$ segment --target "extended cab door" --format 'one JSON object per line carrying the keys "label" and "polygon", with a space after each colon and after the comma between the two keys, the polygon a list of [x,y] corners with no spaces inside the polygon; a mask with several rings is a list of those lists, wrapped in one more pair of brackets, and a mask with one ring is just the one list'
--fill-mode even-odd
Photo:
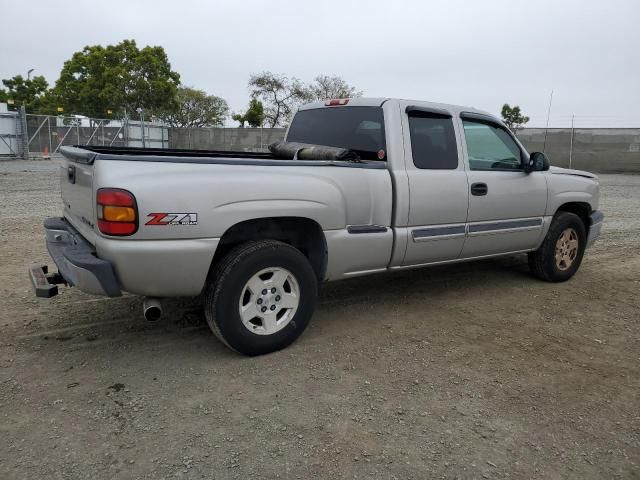
{"label": "extended cab door", "polygon": [[402,114],[402,122],[405,142],[405,167],[407,172],[409,185],[409,209],[407,227],[407,247],[402,265],[406,266],[450,260],[458,258],[464,245],[469,193],[469,188],[462,158],[460,141],[456,134],[456,124],[449,111],[412,105],[405,105]]}
{"label": "extended cab door", "polygon": [[467,223],[467,237],[461,257],[465,258],[520,251],[535,248],[541,236],[547,199],[547,185],[545,175],[540,172],[524,173],[523,161],[527,155],[506,128],[488,117],[474,113],[464,114],[460,116],[465,139],[464,146],[468,170],[469,192],[469,209]]}

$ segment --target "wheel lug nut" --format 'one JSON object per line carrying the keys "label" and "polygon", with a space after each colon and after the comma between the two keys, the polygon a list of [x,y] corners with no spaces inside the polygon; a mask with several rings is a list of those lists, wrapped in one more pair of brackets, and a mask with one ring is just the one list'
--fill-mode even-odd
{"label": "wheel lug nut", "polygon": [[262,290],[262,295],[265,295],[269,292],[265,289]]}
{"label": "wheel lug nut", "polygon": [[258,298],[257,300],[257,304],[259,304],[259,305],[263,303],[263,299],[262,298]]}
{"label": "wheel lug nut", "polygon": [[275,305],[271,305],[270,309],[272,310],[272,311],[276,309],[276,306]]}
{"label": "wheel lug nut", "polygon": [[261,309],[261,313],[262,311],[263,313],[267,311],[267,307],[262,307]]}
{"label": "wheel lug nut", "polygon": [[276,292],[276,288],[275,287],[271,289],[271,293],[275,293]]}
{"label": "wheel lug nut", "polygon": [[280,301],[281,299],[282,298],[278,295],[276,295],[275,299],[276,301]]}

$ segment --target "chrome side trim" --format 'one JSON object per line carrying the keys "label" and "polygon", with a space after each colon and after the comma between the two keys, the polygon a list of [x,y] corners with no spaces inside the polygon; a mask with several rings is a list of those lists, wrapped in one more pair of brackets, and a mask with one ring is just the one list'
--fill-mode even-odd
{"label": "chrome side trim", "polygon": [[466,224],[457,224],[459,225],[439,226],[418,228],[411,231],[412,237],[414,242],[439,240],[464,237],[466,233]]}
{"label": "chrome side trim", "polygon": [[441,226],[425,227],[414,228],[411,232],[414,243],[415,242],[440,240],[488,234],[505,233],[516,231],[537,230],[543,226],[543,218],[535,218],[499,221],[482,222]]}
{"label": "chrome side trim", "polygon": [[502,230],[529,227],[537,227],[542,225],[542,218],[537,218],[535,219],[513,220],[498,222],[488,222],[472,224],[469,224],[469,233],[473,233],[484,232],[494,230]]}
{"label": "chrome side trim", "polygon": [[468,224],[468,236],[499,233],[506,233],[516,231],[536,230],[542,227],[543,223],[543,218],[539,218],[486,222],[472,223]]}

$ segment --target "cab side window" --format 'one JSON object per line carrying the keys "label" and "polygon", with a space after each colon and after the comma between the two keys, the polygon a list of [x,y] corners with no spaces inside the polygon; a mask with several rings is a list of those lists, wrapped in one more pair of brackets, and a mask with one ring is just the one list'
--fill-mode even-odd
{"label": "cab side window", "polygon": [[489,123],[467,120],[463,120],[464,130],[470,167],[471,170],[522,170],[522,153],[519,147],[512,137],[503,127]]}
{"label": "cab side window", "polygon": [[417,114],[413,113],[409,115],[409,127],[414,166],[421,169],[456,169],[458,165],[458,155],[455,135],[452,118],[440,115],[421,112]]}

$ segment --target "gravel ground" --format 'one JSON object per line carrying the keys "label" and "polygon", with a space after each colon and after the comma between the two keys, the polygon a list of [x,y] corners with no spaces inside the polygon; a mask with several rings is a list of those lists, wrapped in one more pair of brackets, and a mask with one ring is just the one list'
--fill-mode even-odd
{"label": "gravel ground", "polygon": [[66,288],[52,300],[35,299],[25,271],[30,262],[49,263],[41,229],[42,218],[60,213],[55,162],[0,162],[0,479],[104,479],[391,478],[404,479],[449,478],[597,479],[640,478],[640,176],[605,175],[601,176],[606,227],[600,240],[587,254],[577,277],[564,284],[547,284],[529,277],[524,256],[351,280],[323,286],[320,305],[308,330],[291,348],[259,358],[243,358],[224,348],[209,331],[194,300],[167,301],[164,319],[154,324],[143,321],[139,297],[104,299]]}

